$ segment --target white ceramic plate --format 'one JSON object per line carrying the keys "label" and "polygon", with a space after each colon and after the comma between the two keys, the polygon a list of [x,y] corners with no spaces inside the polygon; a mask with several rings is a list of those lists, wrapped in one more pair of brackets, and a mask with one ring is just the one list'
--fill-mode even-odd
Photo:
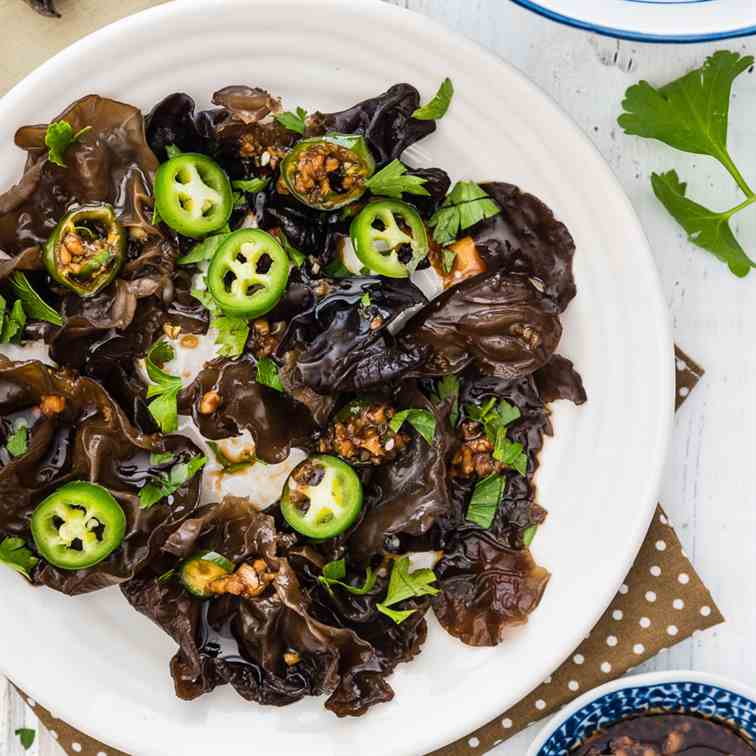
{"label": "white ceramic plate", "polygon": [[445,634],[431,616],[429,639],[420,657],[391,676],[397,697],[358,719],[338,720],[313,699],[279,710],[246,703],[227,687],[191,703],[175,699],[167,666],[175,644],[127,605],[116,588],[72,600],[46,589],[32,590],[9,571],[0,571],[3,615],[0,663],[7,674],[59,717],[109,743],[138,756],[252,752],[346,756],[401,756],[429,751],[465,734],[515,702],[549,675],[581,641],[609,603],[633,561],[652,515],[671,425],[674,383],[672,347],[667,311],[646,240],[627,198],[594,148],[558,108],[514,69],[425,18],[370,0],[296,0],[196,0],[160,6],[124,20],[78,42],[33,73],[0,101],[0,186],[16,179],[23,161],[11,138],[17,125],[49,120],[76,97],[93,92],[125,100],[146,109],[169,92],[187,90],[204,106],[211,91],[230,83],[256,84],[283,96],[288,104],[333,111],[380,92],[396,81],[411,81],[428,97],[446,74],[453,77],[458,95],[436,134],[413,150],[413,162],[445,167],[455,177],[512,181],[542,198],[569,227],[577,243],[575,270],[579,293],[566,314],[562,352],[574,360],[583,375],[590,399],[581,409],[562,402],[555,410],[556,438],[548,442],[538,480],[541,502],[552,514],[533,544],[536,558],[555,573],[541,605],[528,624],[496,649],[469,649]]}
{"label": "white ceramic plate", "polygon": [[640,41],[689,43],[716,40],[756,34],[756,4],[751,0],[512,0],[520,5],[559,22],[605,35]]}

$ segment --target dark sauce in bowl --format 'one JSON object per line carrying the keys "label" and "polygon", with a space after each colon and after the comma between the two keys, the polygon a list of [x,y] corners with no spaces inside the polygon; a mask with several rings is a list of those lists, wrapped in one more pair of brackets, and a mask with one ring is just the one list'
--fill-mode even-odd
{"label": "dark sauce in bowl", "polygon": [[651,714],[618,722],[588,739],[572,752],[572,756],[669,756],[677,754],[681,756],[754,756],[756,749],[729,726],[696,716],[672,714]]}

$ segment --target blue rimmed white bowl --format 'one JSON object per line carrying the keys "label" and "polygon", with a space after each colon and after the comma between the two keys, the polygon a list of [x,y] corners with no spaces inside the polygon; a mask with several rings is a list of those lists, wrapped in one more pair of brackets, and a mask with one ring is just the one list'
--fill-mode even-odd
{"label": "blue rimmed white bowl", "polygon": [[579,744],[602,728],[629,717],[648,712],[686,713],[699,715],[734,726],[756,741],[756,691],[732,680],[697,672],[678,671],[653,673],[618,679],[585,694],[563,709],[549,722],[531,746],[526,756],[566,756]]}
{"label": "blue rimmed white bowl", "polygon": [[631,40],[653,42],[703,42],[756,34],[756,2],[752,0],[512,0],[518,4],[553,20],[597,33]]}

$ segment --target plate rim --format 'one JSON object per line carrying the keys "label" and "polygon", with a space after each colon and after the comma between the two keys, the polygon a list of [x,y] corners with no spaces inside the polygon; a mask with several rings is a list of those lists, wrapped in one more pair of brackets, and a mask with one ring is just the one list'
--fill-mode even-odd
{"label": "plate rim", "polygon": [[671,35],[667,34],[652,34],[598,24],[593,23],[561,13],[545,7],[534,0],[510,0],[515,4],[542,17],[569,27],[612,38],[637,42],[657,43],[690,44],[719,41],[748,36],[756,34],[756,25],[726,31],[696,34]]}
{"label": "plate rim", "polygon": [[[660,404],[663,408],[653,437],[659,453],[649,468],[643,499],[639,504],[632,532],[627,533],[628,557],[604,585],[594,611],[584,619],[567,653],[551,654],[543,665],[544,678],[560,665],[596,623],[614,598],[618,587],[633,564],[653,516],[672,431],[674,412],[674,355],[670,315],[649,243],[634,207],[606,160],[570,115],[546,92],[533,82],[514,65],[438,22],[419,13],[378,0],[321,0],[322,4],[338,9],[360,7],[361,13],[399,17],[415,30],[430,32],[447,43],[478,57],[482,63],[504,69],[545,106],[560,128],[565,128],[577,145],[581,144],[604,183],[613,189],[616,200],[623,206],[626,220],[645,243],[635,252],[644,258],[650,277],[656,283],[651,293],[659,309],[656,352],[659,357],[666,352],[666,370],[660,376]],[[188,5],[174,0],[136,13],[111,23],[72,43],[22,79],[2,99],[3,110],[11,109],[16,98],[22,99],[26,88],[34,85],[59,63],[86,53],[86,48],[113,34],[127,34],[128,28],[146,21],[165,21]],[[144,751],[144,741],[135,740],[137,728],[119,728],[117,733],[107,732],[104,723],[84,721],[75,704],[59,701],[52,706],[70,725],[104,742],[127,751]],[[478,722],[472,726],[468,723],[457,728],[457,735],[444,740],[443,745],[466,735],[500,713],[504,702],[481,709]],[[273,7],[277,0],[197,0],[192,4],[195,15],[199,6],[248,6],[250,2]],[[30,685],[17,683],[37,701],[51,703],[36,683]],[[283,0],[282,5],[308,7],[309,0]],[[520,693],[524,696],[538,685],[541,680],[534,680],[529,688]],[[17,676],[9,674],[9,678],[17,682]]]}

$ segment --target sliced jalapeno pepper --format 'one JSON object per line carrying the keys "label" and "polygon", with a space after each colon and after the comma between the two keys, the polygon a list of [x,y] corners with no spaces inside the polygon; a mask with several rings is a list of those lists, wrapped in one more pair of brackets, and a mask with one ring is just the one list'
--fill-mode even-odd
{"label": "sliced jalapeno pepper", "polygon": [[180,234],[190,237],[200,237],[222,228],[228,221],[233,209],[233,194],[229,179],[219,165],[205,155],[194,153],[182,153],[160,165],[156,175],[154,188],[157,210],[163,221]]}
{"label": "sliced jalapeno pepper", "polygon": [[31,520],[31,531],[38,552],[48,563],[65,570],[77,570],[93,566],[108,557],[123,541],[126,527],[126,518],[121,506],[108,490],[98,485],[82,481],[74,481],[59,488],[41,502],[33,512]]}
{"label": "sliced jalapeno pepper", "polygon": [[399,200],[381,200],[368,204],[351,223],[350,234],[355,253],[362,263],[376,273],[389,277],[398,278],[408,277],[418,262],[428,254],[429,248],[427,232],[422,219],[413,207]]}
{"label": "sliced jalapeno pepper", "polygon": [[216,579],[234,571],[234,564],[224,556],[214,551],[202,551],[183,562],[179,569],[179,577],[181,582],[188,591],[199,598],[208,598],[214,595],[209,589],[209,585]]}
{"label": "sliced jalapeno pepper", "polygon": [[105,204],[92,204],[83,206],[70,212],[62,218],[47,241],[44,252],[44,261],[47,271],[53,279],[82,297],[91,297],[109,284],[117,275],[125,259],[126,249],[126,233],[116,218],[112,206]]}
{"label": "sliced jalapeno pepper", "polygon": [[288,190],[303,204],[318,210],[332,210],[340,208],[358,199],[365,191],[365,182],[375,171],[375,162],[363,137],[358,135],[328,134],[324,136],[300,140],[281,162],[281,175]]}
{"label": "sliced jalapeno pepper", "polygon": [[244,318],[257,318],[271,310],[279,300],[287,285],[289,270],[288,256],[276,239],[268,233],[258,229],[241,229],[229,235],[213,256],[208,271],[207,280],[209,291],[223,311],[229,315]]}
{"label": "sliced jalapeno pepper", "polygon": [[363,493],[360,479],[349,465],[336,457],[328,455],[313,455],[301,463],[293,470],[284,486],[281,501],[281,512],[291,527],[303,535],[317,539],[331,538],[347,530],[357,519],[362,507]]}

